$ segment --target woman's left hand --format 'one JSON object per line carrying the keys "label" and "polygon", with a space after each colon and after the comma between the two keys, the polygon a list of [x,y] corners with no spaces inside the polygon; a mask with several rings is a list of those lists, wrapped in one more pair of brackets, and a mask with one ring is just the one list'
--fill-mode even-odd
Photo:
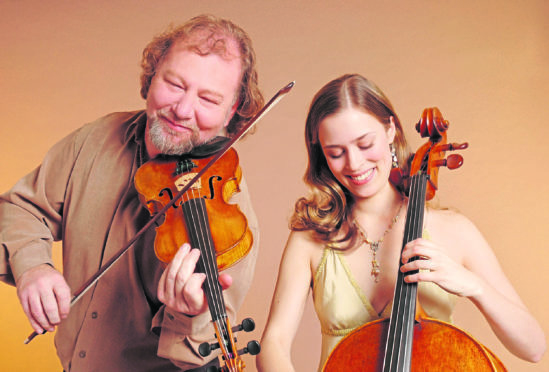
{"label": "woman's left hand", "polygon": [[[437,244],[429,240],[420,238],[408,243],[405,247],[402,253],[402,259],[403,265],[400,270],[404,273],[416,270],[420,270],[417,273],[405,275],[404,281],[409,283],[416,282],[432,282],[438,285],[445,290],[458,296],[469,297],[478,293],[481,289],[480,278],[461,264],[453,259]],[[411,258],[417,256],[421,258],[410,262]]]}

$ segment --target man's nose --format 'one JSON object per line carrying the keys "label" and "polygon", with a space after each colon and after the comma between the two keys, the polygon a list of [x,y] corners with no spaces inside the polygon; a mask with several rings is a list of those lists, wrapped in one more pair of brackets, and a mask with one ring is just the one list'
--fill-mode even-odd
{"label": "man's nose", "polygon": [[173,111],[175,115],[178,120],[186,120],[191,119],[194,111],[194,106],[196,101],[191,94],[187,92],[181,96],[177,102],[173,106]]}

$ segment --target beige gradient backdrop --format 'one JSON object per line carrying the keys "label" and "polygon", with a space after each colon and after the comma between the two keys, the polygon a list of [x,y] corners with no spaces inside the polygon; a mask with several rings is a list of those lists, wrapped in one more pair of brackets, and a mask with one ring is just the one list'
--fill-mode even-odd
{"label": "beige gradient backdrop", "polygon": [[[423,108],[437,105],[451,124],[449,136],[452,141],[469,141],[470,147],[464,154],[466,163],[458,172],[441,171],[441,204],[456,207],[475,222],[493,247],[511,281],[547,334],[549,327],[547,224],[549,206],[547,160],[549,73],[546,62],[549,58],[549,4],[545,1],[475,1],[453,2],[421,1],[270,1],[140,1],[0,0],[0,141],[0,193],[37,165],[50,146],[74,129],[108,112],[143,108],[138,92],[138,63],[143,46],[170,22],[178,23],[204,11],[233,19],[252,35],[258,55],[261,87],[268,97],[291,80],[296,80],[295,90],[263,119],[256,134],[237,145],[262,229],[256,278],[240,314],[255,318],[259,330],[239,338],[242,345],[253,337],[258,339],[265,324],[280,257],[287,235],[287,221],[295,199],[305,191],[301,181],[306,162],[302,134],[307,107],[314,93],[327,81],[346,72],[358,72],[376,81],[393,101],[414,149],[423,143],[412,129]],[[60,371],[51,335],[39,337],[27,346],[21,344],[31,330],[20,308],[14,288],[0,284],[0,369],[7,371]],[[512,371],[549,371],[547,356],[537,366],[521,361],[502,348],[477,310],[467,301],[460,301],[455,316],[456,323],[493,349]],[[315,371],[319,355],[319,327],[309,302],[292,354],[298,371]],[[255,371],[254,359],[245,357],[249,371]]]}

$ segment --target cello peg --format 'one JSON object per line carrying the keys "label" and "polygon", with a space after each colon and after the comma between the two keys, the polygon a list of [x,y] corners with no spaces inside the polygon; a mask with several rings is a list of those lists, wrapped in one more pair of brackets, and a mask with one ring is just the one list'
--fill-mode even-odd
{"label": "cello peg", "polygon": [[456,143],[452,143],[452,150],[463,150],[468,148],[468,144],[469,143],[465,142],[460,144]]}
{"label": "cello peg", "polygon": [[431,166],[439,167],[444,166],[451,170],[459,168],[463,163],[463,158],[461,155],[457,154],[451,154],[453,155],[449,155],[446,159],[442,159],[434,161]]}
{"label": "cello peg", "polygon": [[452,154],[447,157],[446,162],[446,167],[451,170],[456,169],[462,166],[463,164],[463,158],[461,155],[457,154]]}
{"label": "cello peg", "polygon": [[437,146],[437,151],[448,151],[463,150],[468,148],[468,143],[466,142],[462,143],[451,143],[442,145],[438,147]]}

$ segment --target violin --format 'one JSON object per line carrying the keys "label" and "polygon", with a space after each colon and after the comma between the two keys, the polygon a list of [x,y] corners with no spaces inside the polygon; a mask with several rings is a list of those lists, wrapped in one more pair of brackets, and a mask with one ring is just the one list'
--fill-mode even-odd
{"label": "violin", "polygon": [[[387,372],[432,371],[507,371],[501,361],[487,348],[467,333],[452,324],[428,317],[417,301],[417,283],[405,283],[404,274],[399,269],[395,289],[392,311],[390,318],[372,321],[356,329],[340,341],[332,351],[323,367],[323,371],[328,372],[343,370],[379,371]],[[405,175],[398,170],[391,174],[390,180],[396,187],[406,191],[409,198],[402,249],[409,242],[421,237],[422,233],[425,202],[432,199],[438,189],[438,169],[443,166],[453,170],[463,165],[463,156],[454,153],[445,158],[445,152],[466,149],[468,144],[447,143],[448,121],[444,120],[437,107],[424,109],[416,128],[422,137],[429,137],[428,142],[421,146],[415,154],[411,163],[409,175]],[[415,256],[412,260],[421,259]]]}
{"label": "violin", "polygon": [[[248,352],[252,355],[259,353],[260,347],[258,341],[250,341],[245,349],[239,352],[236,347],[232,328],[228,318],[221,286],[218,280],[218,273],[238,261],[248,253],[253,243],[253,237],[245,216],[237,205],[228,203],[231,196],[238,191],[242,175],[237,153],[232,147],[212,165],[166,212],[163,223],[157,227],[154,247],[157,258],[168,264],[182,244],[188,241],[193,248],[198,248],[201,254],[195,271],[207,274],[203,287],[214,326],[217,343],[213,345],[206,343],[199,346],[199,353],[203,356],[208,356],[213,349],[220,348],[226,365],[222,371],[242,371],[245,365],[239,354]],[[196,175],[197,169],[203,168],[211,159],[194,159],[189,156],[181,157],[163,157],[151,160],[138,169],[134,182],[142,202],[154,216],[163,207]],[[247,318],[243,324],[234,329],[252,331],[256,325],[251,318]]]}

